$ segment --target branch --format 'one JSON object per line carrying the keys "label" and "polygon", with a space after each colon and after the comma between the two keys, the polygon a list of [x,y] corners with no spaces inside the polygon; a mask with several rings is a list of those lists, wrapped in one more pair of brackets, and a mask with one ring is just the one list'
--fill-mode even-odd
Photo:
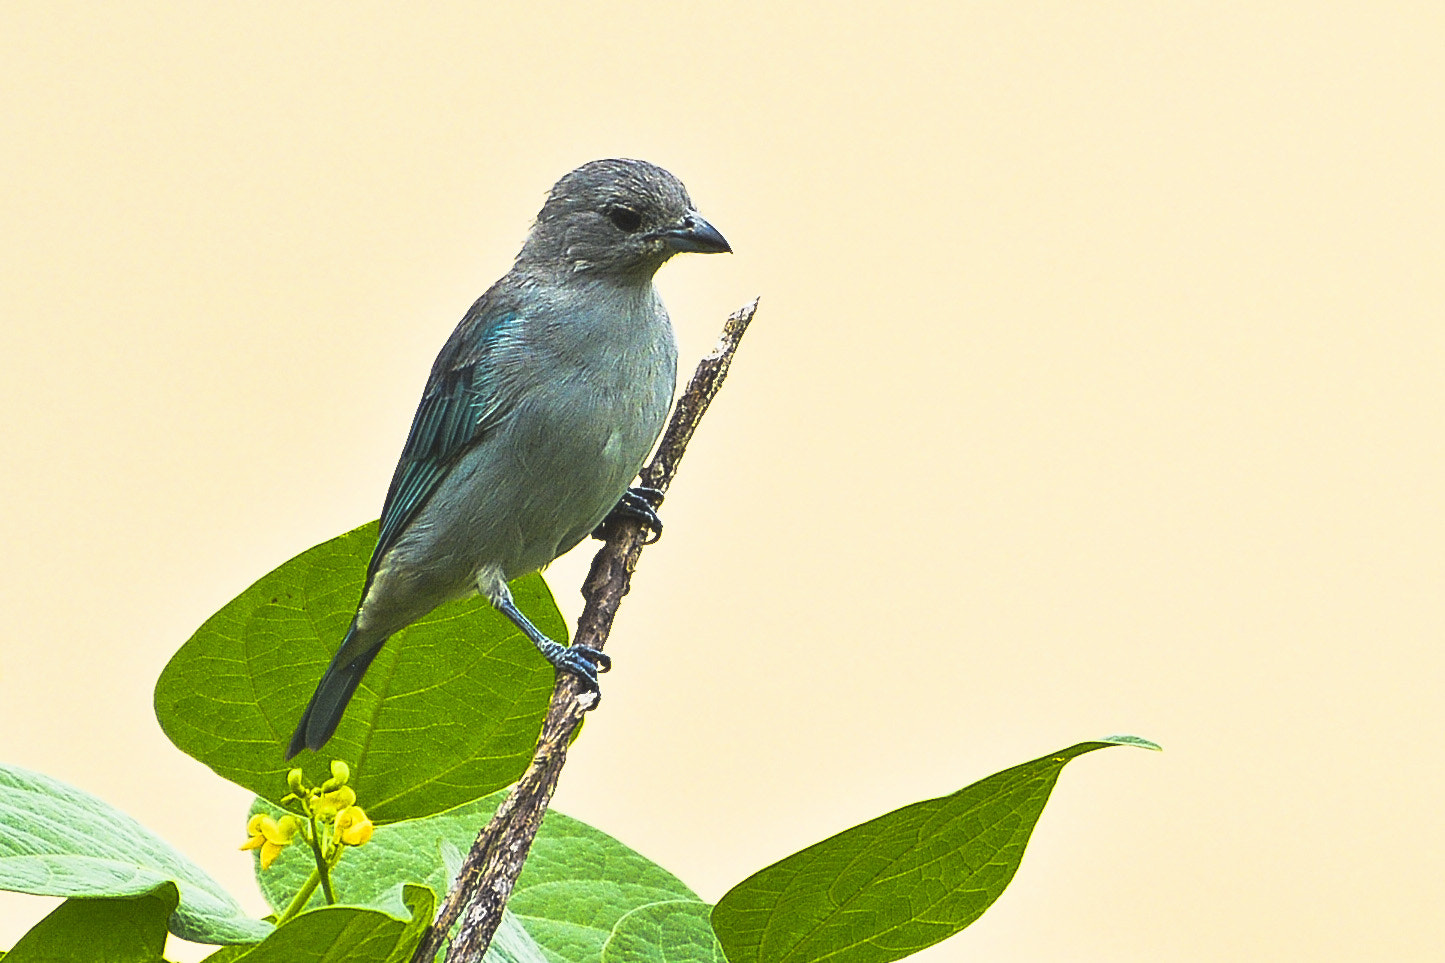
{"label": "branch", "polygon": [[[593,699],[590,693],[584,705],[575,675],[559,673],[531,765],[476,839],[436,919],[414,954],[412,963],[431,963],[458,918],[461,926],[446,955],[446,963],[481,961],[501,920],[502,911],[513,890],[559,778],[571,737]],[[757,310],[757,299],[729,316],[715,349],[701,360],[683,395],[678,399],[654,458],[640,473],[641,484],[666,492],[692,435],[726,375],[741,338]],[[640,523],[628,520],[611,525],[582,588],[585,604],[574,642],[602,649],[607,641],[620,601],[626,594],[647,536]]]}

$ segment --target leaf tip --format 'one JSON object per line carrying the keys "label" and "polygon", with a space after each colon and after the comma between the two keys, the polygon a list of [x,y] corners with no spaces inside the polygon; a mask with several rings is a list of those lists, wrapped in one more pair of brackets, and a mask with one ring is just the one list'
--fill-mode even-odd
{"label": "leaf tip", "polygon": [[1127,734],[1118,734],[1105,737],[1101,741],[1109,744],[1133,746],[1154,751],[1163,751],[1162,746],[1150,740],[1138,736]]}

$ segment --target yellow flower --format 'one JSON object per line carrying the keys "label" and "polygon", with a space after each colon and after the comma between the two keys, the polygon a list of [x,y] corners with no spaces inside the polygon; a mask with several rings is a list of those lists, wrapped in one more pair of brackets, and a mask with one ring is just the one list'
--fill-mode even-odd
{"label": "yellow flower", "polygon": [[337,837],[346,845],[357,846],[364,844],[371,838],[374,829],[373,825],[360,806],[352,805],[340,811],[336,818],[335,829]]}
{"label": "yellow flower", "polygon": [[302,822],[294,815],[285,815],[279,821],[263,813],[258,813],[249,820],[247,827],[249,838],[239,849],[243,850],[260,849],[260,865],[263,870],[268,868],[275,860],[283,848],[293,840]]}
{"label": "yellow flower", "polygon": [[326,819],[334,816],[339,812],[355,804],[356,800],[356,793],[348,786],[342,786],[323,794],[308,803],[308,808],[313,815],[320,819]]}

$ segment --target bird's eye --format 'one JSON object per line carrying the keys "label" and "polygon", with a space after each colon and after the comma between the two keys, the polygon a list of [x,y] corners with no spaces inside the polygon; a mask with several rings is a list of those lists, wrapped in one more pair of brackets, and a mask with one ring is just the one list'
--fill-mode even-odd
{"label": "bird's eye", "polygon": [[639,213],[627,207],[611,207],[607,212],[610,221],[620,230],[626,233],[632,233],[641,228],[642,218]]}

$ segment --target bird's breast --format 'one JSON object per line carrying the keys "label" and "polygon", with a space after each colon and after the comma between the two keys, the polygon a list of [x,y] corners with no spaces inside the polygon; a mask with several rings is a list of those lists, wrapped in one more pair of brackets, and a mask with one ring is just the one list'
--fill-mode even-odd
{"label": "bird's breast", "polygon": [[426,577],[461,590],[484,569],[500,570],[510,579],[545,565],[586,537],[615,505],[640,468],[663,426],[675,386],[676,349],[667,315],[653,299],[624,306],[604,300],[529,315],[496,357],[497,378],[510,402],[494,426],[457,461],[397,545],[403,568],[424,567]]}

